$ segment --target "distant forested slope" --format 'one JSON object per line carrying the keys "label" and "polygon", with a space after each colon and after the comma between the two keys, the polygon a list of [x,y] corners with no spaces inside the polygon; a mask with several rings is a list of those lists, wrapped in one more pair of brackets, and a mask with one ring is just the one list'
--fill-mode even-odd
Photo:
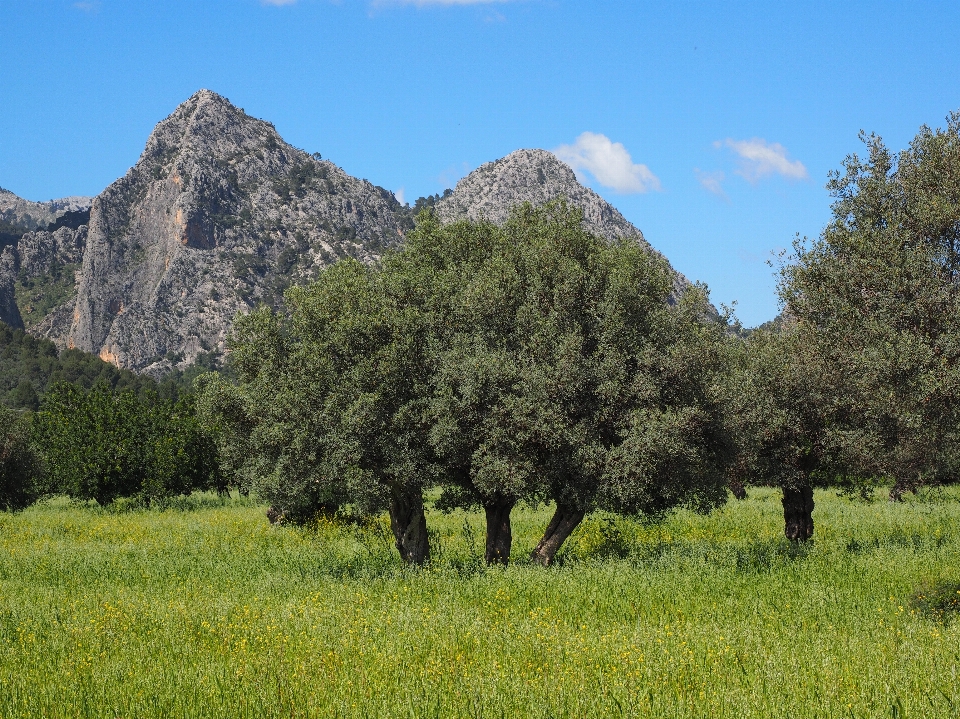
{"label": "distant forested slope", "polygon": [[208,355],[201,357],[197,363],[186,371],[172,374],[159,382],[146,375],[139,375],[104,361],[95,355],[75,349],[68,349],[58,352],[54,343],[0,323],[0,403],[13,408],[37,409],[40,397],[53,382],[68,381],[88,389],[99,383],[105,383],[116,389],[129,389],[137,393],[152,391],[163,397],[174,399],[190,386],[194,377],[204,371],[216,368],[215,357]]}

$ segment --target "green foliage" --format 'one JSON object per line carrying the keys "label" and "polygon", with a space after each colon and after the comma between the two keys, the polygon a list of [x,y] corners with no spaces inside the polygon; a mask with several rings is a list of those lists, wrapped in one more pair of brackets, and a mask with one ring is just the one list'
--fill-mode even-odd
{"label": "green foliage", "polygon": [[796,245],[793,262],[782,269],[780,292],[788,313],[794,320],[795,344],[813,372],[812,383],[830,386],[832,397],[824,397],[820,404],[831,421],[822,423],[839,451],[839,474],[893,477],[898,493],[925,483],[953,480],[960,469],[960,249],[960,114],[951,114],[946,130],[923,128],[908,148],[895,157],[877,136],[863,136],[869,157],[848,156],[842,172],[833,173],[828,187],[835,198],[832,221],[815,243]]}
{"label": "green foliage", "polygon": [[960,582],[952,581],[944,581],[921,589],[911,597],[911,606],[915,609],[942,621],[948,621],[954,619],[960,612]]}
{"label": "green foliage", "polygon": [[[465,717],[764,719],[857,717],[888,718],[899,703],[905,717],[956,719],[960,685],[955,679],[960,622],[940,622],[909,602],[918,589],[957,581],[955,558],[960,550],[960,488],[908,498],[902,503],[851,504],[829,491],[816,492],[822,530],[816,544],[799,552],[781,537],[779,492],[758,487],[746,501],[730,503],[707,517],[681,510],[657,525],[617,519],[616,551],[595,539],[600,521],[589,517],[568,542],[573,556],[550,570],[521,564],[490,570],[477,563],[469,538],[484,531],[479,513],[428,514],[437,549],[430,568],[410,572],[384,538],[386,517],[376,517],[379,528],[320,521],[308,528],[268,525],[261,505],[193,494],[194,511],[151,510],[117,513],[59,500],[0,517],[0,715],[7,717],[192,717],[329,717],[354,718]],[[519,506],[513,513],[517,559],[533,548],[552,510]]]}
{"label": "green foliage", "polygon": [[153,392],[174,400],[184,387],[188,387],[192,377],[176,376],[159,384],[148,376],[135,374],[128,370],[122,370],[92,354],[69,348],[59,353],[54,343],[0,323],[0,403],[15,408],[39,409],[39,399],[49,386],[58,382],[72,382],[87,390],[97,384],[105,384],[115,389],[126,389],[138,394]]}
{"label": "green foliage", "polygon": [[79,264],[55,264],[48,273],[34,276],[27,276],[21,273],[15,284],[15,297],[25,324],[32,327],[40,322],[53,310],[61,306],[76,293],[75,271],[79,269]]}
{"label": "green foliage", "polygon": [[786,323],[779,330],[759,328],[742,340],[731,338],[729,345],[731,373],[728,385],[728,421],[737,446],[737,457],[728,470],[734,480],[744,483],[767,484],[798,489],[811,483],[814,473],[829,474],[836,463],[837,424],[828,414],[837,404],[836,385],[801,340],[793,325]]}
{"label": "green foliage", "polygon": [[442,193],[418,198],[412,207],[409,205],[401,205],[394,197],[392,193],[387,192],[395,213],[399,226],[406,231],[415,229],[416,223],[416,219],[422,211],[432,209],[441,199],[445,199],[454,193],[452,189],[447,188]]}
{"label": "green foliage", "polygon": [[0,405],[0,510],[11,511],[21,509],[32,503],[38,495],[37,481],[39,478],[40,468],[34,449],[31,444],[31,416],[25,412],[19,412]]}
{"label": "green foliage", "polygon": [[486,503],[498,497],[531,501],[551,499],[568,508],[588,511],[599,506],[626,513],[658,513],[687,502],[705,509],[725,501],[723,467],[729,452],[717,379],[723,372],[725,323],[709,319],[705,291],[692,287],[675,307],[668,304],[672,278],[666,262],[631,240],[611,244],[584,231],[581,214],[559,203],[540,208],[519,207],[502,229],[490,223],[463,222],[444,226],[425,213],[403,251],[385,259],[385,272],[409,277],[407,293],[420,292],[432,327],[432,373],[429,403],[430,441],[446,472],[445,484],[459,485]]}
{"label": "green foliage", "polygon": [[105,385],[98,385],[89,391],[68,383],[57,383],[47,390],[33,424],[34,441],[43,455],[46,472],[46,491],[85,500],[93,499],[103,506],[119,497],[139,497],[147,501],[202,489],[217,488],[220,484],[215,446],[194,416],[191,397],[175,402],[147,394],[139,396],[128,390],[115,391]]}
{"label": "green foliage", "polygon": [[402,305],[384,289],[384,276],[350,259],[325,270],[314,285],[287,291],[288,317],[264,307],[236,320],[232,341],[232,366],[239,380],[236,386],[216,376],[208,375],[199,382],[199,411],[220,438],[225,467],[290,520],[305,521],[318,512],[351,503],[365,510],[384,508],[392,493],[403,493],[407,485],[419,486],[430,479],[423,432],[411,405],[422,392],[423,323],[416,312]]}
{"label": "green foliage", "polygon": [[247,254],[238,254],[234,257],[233,264],[233,276],[241,280],[251,274],[259,276],[263,276],[266,272],[268,268],[268,262],[262,257],[252,252]]}
{"label": "green foliage", "polygon": [[335,237],[338,242],[342,243],[355,241],[357,235],[355,227],[350,225],[342,225],[336,232]]}

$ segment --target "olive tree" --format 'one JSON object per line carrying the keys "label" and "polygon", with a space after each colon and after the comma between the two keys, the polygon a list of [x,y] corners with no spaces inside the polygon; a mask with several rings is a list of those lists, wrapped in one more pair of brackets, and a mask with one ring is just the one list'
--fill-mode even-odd
{"label": "olive tree", "polygon": [[878,137],[861,135],[868,148],[868,157],[848,156],[842,171],[832,174],[828,187],[834,197],[833,218],[819,238],[808,245],[797,242],[792,262],[782,269],[780,291],[786,311],[795,320],[795,348],[812,361],[809,366],[830,372],[833,397],[824,399],[836,431],[856,438],[856,442],[844,442],[843,460],[837,473],[892,478],[892,499],[921,484],[956,477],[960,455],[960,181],[960,114],[951,114],[946,130],[921,129],[909,148],[894,156]]}
{"label": "olive tree", "polygon": [[437,360],[430,387],[430,441],[453,501],[482,504],[487,520],[486,560],[506,564],[511,548],[510,512],[517,501],[553,500],[557,509],[531,559],[546,565],[589,510],[602,507],[622,512],[652,514],[686,503],[705,509],[726,500],[723,468],[730,450],[723,422],[719,377],[724,369],[724,322],[711,311],[702,288],[690,288],[672,305],[673,277],[664,259],[632,239],[609,243],[584,231],[580,213],[558,202],[539,209],[522,205],[502,228],[486,222],[443,225],[425,216],[396,262],[429,265],[435,329],[432,340]]}
{"label": "olive tree", "polygon": [[851,418],[849,405],[844,399],[842,368],[824,361],[807,345],[792,318],[786,317],[775,327],[756,329],[744,339],[729,338],[730,372],[728,384],[728,419],[737,450],[735,459],[727,468],[732,483],[751,483],[779,486],[783,492],[784,534],[791,541],[803,542],[813,537],[813,489],[816,484],[835,481],[837,477],[848,476],[860,466],[869,438]]}
{"label": "olive tree", "polygon": [[313,285],[287,291],[285,314],[262,308],[237,319],[230,343],[237,384],[211,374],[199,380],[199,411],[220,438],[222,462],[246,486],[271,503],[274,516],[299,522],[349,504],[362,513],[388,509],[398,551],[405,561],[418,564],[430,559],[422,492],[434,475],[422,411],[430,359],[424,348],[426,316],[413,301],[417,280],[345,260],[324,271]]}

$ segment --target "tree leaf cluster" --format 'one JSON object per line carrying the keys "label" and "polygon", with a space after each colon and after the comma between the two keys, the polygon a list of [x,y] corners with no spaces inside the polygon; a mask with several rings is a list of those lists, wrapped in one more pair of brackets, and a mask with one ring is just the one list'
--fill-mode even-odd
{"label": "tree leaf cluster", "polygon": [[22,509],[35,501],[40,491],[37,483],[40,473],[40,462],[31,440],[30,416],[26,413],[8,408],[0,405],[0,510],[11,511]]}
{"label": "tree leaf cluster", "polygon": [[960,114],[949,115],[946,129],[922,128],[906,150],[895,154],[875,135],[860,134],[867,151],[864,158],[852,153],[830,177],[828,188],[834,198],[831,221],[816,240],[798,240],[779,274],[779,291],[784,310],[778,325],[752,332],[734,353],[730,388],[731,424],[740,446],[731,474],[740,478],[777,484],[792,492],[818,483],[836,486],[846,493],[869,495],[880,481],[893,483],[892,498],[925,484],[955,481],[960,469],[960,164]]}
{"label": "tree leaf cluster", "polygon": [[148,503],[163,497],[189,493],[195,490],[223,489],[215,445],[196,417],[191,396],[177,400],[163,399],[150,391],[139,395],[128,389],[115,390],[103,383],[86,390],[74,384],[59,382],[49,388],[32,422],[32,440],[43,462],[42,491],[49,494],[62,494],[84,500],[95,500],[103,506],[120,497],[139,497]]}
{"label": "tree leaf cluster", "polygon": [[275,516],[298,520],[349,505],[364,511],[388,508],[399,552],[409,561],[426,561],[429,551],[423,508],[423,490],[439,486],[446,506],[481,504],[487,515],[487,561],[507,562],[510,550],[509,512],[517,502],[555,501],[559,510],[535,559],[547,563],[586,512],[601,507],[625,513],[654,514],[685,504],[708,510],[726,499],[724,468],[731,451],[723,420],[722,376],[725,366],[725,323],[710,316],[704,288],[691,288],[674,306],[667,302],[672,286],[667,264],[632,241],[609,243],[584,231],[579,213],[558,202],[542,208],[519,207],[503,228],[484,221],[442,225],[430,212],[422,212],[406,244],[373,268],[347,259],[324,271],[314,284],[286,292],[286,314],[262,308],[238,319],[231,342],[236,385],[211,375],[203,379],[197,408],[218,434],[225,467],[274,506]]}

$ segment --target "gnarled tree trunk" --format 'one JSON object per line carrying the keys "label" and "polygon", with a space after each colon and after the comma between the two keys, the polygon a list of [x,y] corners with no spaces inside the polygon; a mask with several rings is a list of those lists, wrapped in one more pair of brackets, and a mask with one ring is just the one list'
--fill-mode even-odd
{"label": "gnarled tree trunk", "polygon": [[515,504],[515,499],[498,496],[484,504],[486,519],[486,542],[485,559],[488,564],[497,564],[508,565],[512,542],[512,534],[510,518],[510,514]]}
{"label": "gnarled tree trunk", "polygon": [[812,514],[814,508],[813,493],[812,487],[808,485],[797,489],[783,487],[783,504],[785,527],[784,531],[787,539],[797,542],[808,540],[812,538],[814,529]]}
{"label": "gnarled tree trunk", "polygon": [[892,502],[904,502],[904,493],[911,492],[916,492],[919,482],[901,477],[898,477],[889,492],[889,500]]}
{"label": "gnarled tree trunk", "polygon": [[728,484],[729,488],[734,496],[738,500],[745,500],[747,497],[747,492],[744,483],[739,479],[731,479]]}
{"label": "gnarled tree trunk", "polygon": [[428,536],[422,494],[418,491],[402,492],[395,492],[391,500],[389,511],[391,526],[395,539],[395,545],[403,560],[412,565],[421,565],[428,561],[430,557]]}
{"label": "gnarled tree trunk", "polygon": [[581,522],[585,514],[585,510],[566,507],[558,503],[554,514],[541,540],[531,554],[531,561],[548,567],[552,563],[557,552],[564,542]]}

